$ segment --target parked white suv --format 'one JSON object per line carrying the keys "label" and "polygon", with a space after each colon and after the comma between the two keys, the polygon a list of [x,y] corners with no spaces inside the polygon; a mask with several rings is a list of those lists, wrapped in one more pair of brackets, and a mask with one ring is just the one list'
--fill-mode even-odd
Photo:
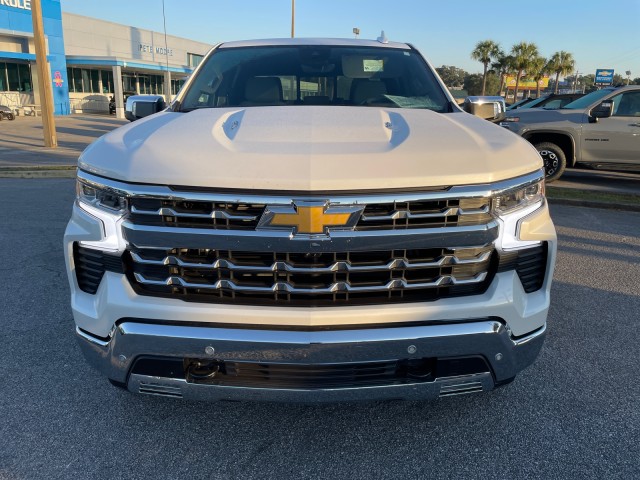
{"label": "parked white suv", "polygon": [[289,39],[224,43],[212,49],[169,108],[108,133],[85,150],[79,159],[77,198],[64,240],[73,312],[79,341],[86,358],[115,384],[134,392],[183,398],[297,401],[331,401],[396,398],[419,399],[489,390],[507,383],[536,358],[544,339],[557,240],[544,195],[542,159],[528,142],[493,124],[461,110],[423,57],[410,44],[361,40]]}

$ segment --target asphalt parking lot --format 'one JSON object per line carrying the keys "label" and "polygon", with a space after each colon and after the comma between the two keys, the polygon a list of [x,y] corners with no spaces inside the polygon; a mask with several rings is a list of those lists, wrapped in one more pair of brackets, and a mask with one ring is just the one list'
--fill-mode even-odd
{"label": "asphalt parking lot", "polygon": [[3,286],[0,308],[0,479],[72,478],[274,478],[369,478],[486,478],[625,479],[640,478],[640,384],[637,380],[640,306],[640,213],[551,206],[560,241],[547,340],[538,361],[509,385],[492,393],[448,398],[429,403],[401,402],[318,406],[234,403],[206,404],[132,395],[114,388],[86,364],[75,342],[62,254],[62,236],[74,196],[72,179],[0,180],[0,240]]}

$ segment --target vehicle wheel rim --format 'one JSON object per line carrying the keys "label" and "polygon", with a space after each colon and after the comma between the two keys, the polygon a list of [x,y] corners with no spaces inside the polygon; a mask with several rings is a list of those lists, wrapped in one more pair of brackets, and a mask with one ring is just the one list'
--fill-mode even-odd
{"label": "vehicle wheel rim", "polygon": [[554,152],[546,150],[539,151],[539,153],[543,159],[545,171],[547,176],[553,175],[557,170],[559,166],[559,158]]}

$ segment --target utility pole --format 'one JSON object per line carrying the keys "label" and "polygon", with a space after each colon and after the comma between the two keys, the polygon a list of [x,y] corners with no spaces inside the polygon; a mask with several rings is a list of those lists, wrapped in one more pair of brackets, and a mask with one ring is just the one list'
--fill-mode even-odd
{"label": "utility pole", "polygon": [[31,4],[32,10],[32,18],[36,56],[36,64],[39,81],[39,92],[41,103],[41,107],[44,137],[44,143],[46,147],[57,148],[57,138],[54,117],[52,82],[49,65],[47,60],[45,42],[42,14],[41,0],[32,0]]}
{"label": "utility pole", "polygon": [[580,73],[576,68],[576,70],[575,75],[573,83],[573,93],[577,93],[578,77]]}
{"label": "utility pole", "polygon": [[162,0],[163,23],[164,31],[165,53],[166,65],[166,69],[164,77],[165,89],[165,100],[168,106],[171,102],[172,97],[171,84],[171,73],[169,69],[169,60],[167,36],[166,25],[165,4],[164,0]]}
{"label": "utility pole", "polygon": [[294,38],[295,34],[295,0],[292,0],[291,17],[291,38]]}

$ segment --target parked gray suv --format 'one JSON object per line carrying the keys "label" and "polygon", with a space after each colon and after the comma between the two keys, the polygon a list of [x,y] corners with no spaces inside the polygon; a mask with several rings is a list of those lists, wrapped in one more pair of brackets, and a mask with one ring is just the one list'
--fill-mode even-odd
{"label": "parked gray suv", "polygon": [[611,87],[595,91],[557,110],[533,109],[516,110],[500,124],[531,142],[543,158],[547,182],[559,179],[567,166],[573,166],[577,163],[582,163],[597,167],[619,168],[628,169],[635,168],[640,169],[640,85],[615,88]]}

